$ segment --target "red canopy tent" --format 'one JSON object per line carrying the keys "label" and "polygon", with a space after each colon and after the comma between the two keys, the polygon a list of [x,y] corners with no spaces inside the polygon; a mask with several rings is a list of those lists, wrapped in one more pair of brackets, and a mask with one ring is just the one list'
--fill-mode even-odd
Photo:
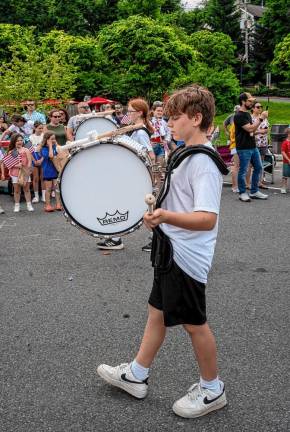
{"label": "red canopy tent", "polygon": [[88,102],[89,105],[95,105],[110,104],[116,102],[114,101],[106,98],[100,97],[92,97]]}

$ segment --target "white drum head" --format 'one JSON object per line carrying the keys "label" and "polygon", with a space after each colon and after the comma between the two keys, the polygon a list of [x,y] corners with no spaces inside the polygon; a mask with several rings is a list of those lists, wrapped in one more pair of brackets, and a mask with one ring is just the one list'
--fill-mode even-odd
{"label": "white drum head", "polygon": [[75,140],[84,139],[82,138],[87,138],[88,134],[93,131],[96,131],[98,135],[104,133],[113,131],[117,129],[117,127],[115,123],[111,120],[104,117],[95,117],[91,117],[86,119],[80,123],[76,131],[75,136]]}
{"label": "white drum head", "polygon": [[60,194],[65,211],[70,219],[80,227],[98,236],[124,235],[138,227],[142,222],[144,213],[148,210],[144,201],[145,195],[152,192],[152,179],[150,170],[142,159],[133,151],[119,143],[110,142],[98,144],[74,154],[62,171],[60,182]]}

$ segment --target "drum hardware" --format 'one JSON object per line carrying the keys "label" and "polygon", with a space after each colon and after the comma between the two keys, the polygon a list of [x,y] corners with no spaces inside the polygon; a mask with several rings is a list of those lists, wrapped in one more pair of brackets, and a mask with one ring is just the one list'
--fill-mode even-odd
{"label": "drum hardware", "polygon": [[[95,145],[102,141],[103,143],[107,139],[113,138],[120,135],[124,135],[132,131],[137,130],[143,127],[142,125],[131,125],[122,128],[103,133],[99,134],[95,134],[96,131],[90,131],[88,137],[73,141],[68,141],[64,146],[60,147],[60,151],[70,150],[76,147],[80,147],[83,148],[88,147],[91,145]],[[140,152],[140,144],[138,149]]]}

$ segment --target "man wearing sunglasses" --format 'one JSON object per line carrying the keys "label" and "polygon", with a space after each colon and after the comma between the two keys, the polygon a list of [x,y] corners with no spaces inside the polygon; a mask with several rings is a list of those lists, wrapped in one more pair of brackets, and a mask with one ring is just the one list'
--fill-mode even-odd
{"label": "man wearing sunglasses", "polygon": [[[256,146],[254,134],[260,125],[268,116],[268,111],[262,111],[257,120],[254,123],[249,112],[255,104],[255,98],[249,93],[244,93],[240,94],[239,99],[240,110],[234,116],[236,147],[240,165],[238,175],[238,179],[239,199],[243,202],[249,202],[253,199],[267,199],[269,196],[259,191],[259,181],[262,170],[262,163],[260,154]],[[250,193],[248,195],[246,188],[246,174],[250,164],[253,166],[253,171],[252,176]]]}
{"label": "man wearing sunglasses", "polygon": [[91,113],[91,111],[90,107],[87,102],[84,101],[79,103],[77,108],[78,110],[78,114],[70,118],[67,125],[67,137],[69,141],[73,141],[74,139],[75,133],[78,126],[82,120],[82,115]]}

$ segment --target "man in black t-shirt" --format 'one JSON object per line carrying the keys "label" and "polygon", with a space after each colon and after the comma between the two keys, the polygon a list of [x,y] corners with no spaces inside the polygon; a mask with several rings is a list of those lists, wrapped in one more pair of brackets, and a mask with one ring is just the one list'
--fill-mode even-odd
{"label": "man in black t-shirt", "polygon": [[[262,170],[262,163],[260,155],[255,142],[254,133],[260,124],[268,115],[267,111],[263,112],[255,123],[253,123],[251,116],[248,112],[252,107],[255,102],[255,98],[249,93],[242,93],[239,98],[240,109],[234,116],[236,147],[239,158],[239,164],[240,162],[238,177],[239,199],[244,202],[249,202],[253,199],[267,199],[268,195],[261,193],[258,188],[260,175]],[[250,164],[253,166],[253,170],[250,194],[247,193],[246,188],[246,174]]]}

